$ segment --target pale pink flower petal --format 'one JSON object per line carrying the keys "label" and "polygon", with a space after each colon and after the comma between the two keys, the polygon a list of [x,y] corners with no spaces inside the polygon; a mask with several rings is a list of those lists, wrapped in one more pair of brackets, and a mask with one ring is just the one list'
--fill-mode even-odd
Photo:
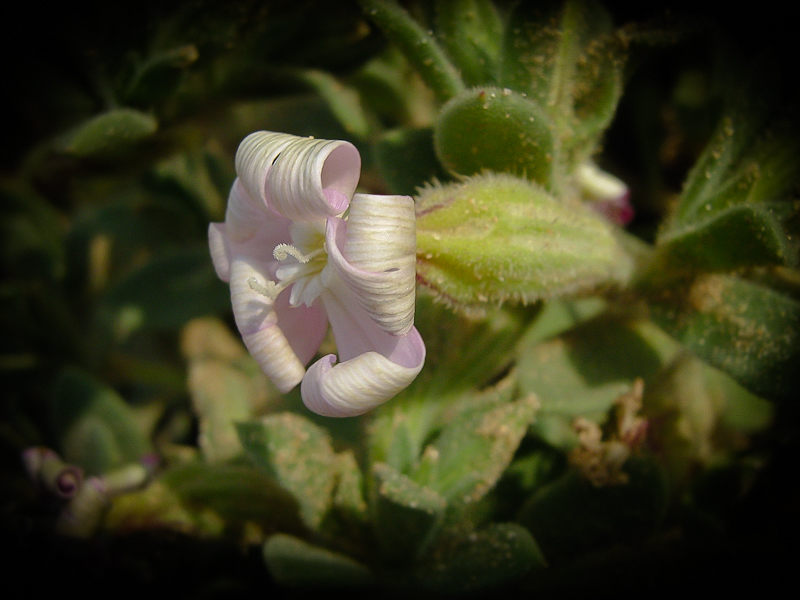
{"label": "pale pink flower petal", "polygon": [[405,196],[383,196],[356,194],[353,199],[347,221],[329,218],[326,239],[330,263],[347,286],[355,295],[356,301],[383,330],[394,335],[405,335],[413,325],[415,304],[416,252],[415,212],[412,198]]}
{"label": "pale pink flower petal", "polygon": [[236,158],[236,168],[242,183],[252,197],[261,199],[277,214],[294,221],[307,222],[340,214],[345,211],[358,183],[361,163],[360,156],[356,148],[348,142],[340,141],[317,140],[270,132],[257,132],[250,135],[240,144]]}

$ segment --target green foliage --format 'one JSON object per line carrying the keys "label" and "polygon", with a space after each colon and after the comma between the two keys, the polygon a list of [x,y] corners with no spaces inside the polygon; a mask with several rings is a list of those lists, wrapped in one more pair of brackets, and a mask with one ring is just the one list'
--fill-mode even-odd
{"label": "green foliage", "polygon": [[137,420],[133,411],[115,391],[83,372],[67,368],[62,371],[54,386],[52,404],[52,414],[54,427],[59,434],[64,460],[80,465],[88,474],[103,474],[116,467],[138,461],[154,449]]}
{"label": "green foliage", "polygon": [[127,148],[152,136],[158,130],[158,122],[154,117],[131,108],[117,108],[96,116],[77,126],[62,137],[57,144],[57,148],[65,153],[80,157],[97,157],[109,152],[116,152]]}
{"label": "green foliage", "polygon": [[776,399],[794,398],[798,383],[797,363],[800,356],[800,303],[791,297],[763,285],[726,275],[708,274],[673,287],[654,300],[653,307],[653,318],[667,331],[696,354],[732,376],[743,385],[757,394]]}
{"label": "green foliage", "polygon": [[518,517],[519,522],[531,532],[547,557],[554,563],[566,560],[580,554],[621,543],[628,544],[641,541],[651,534],[664,515],[668,501],[668,489],[663,471],[650,459],[634,457],[628,460],[624,468],[630,479],[625,484],[596,487],[577,472],[570,470],[556,481],[539,490],[525,503]]}
{"label": "green foliage", "polygon": [[[189,535],[187,563],[223,540],[260,548],[273,581],[287,587],[457,594],[507,588],[527,593],[540,582],[563,581],[596,559],[618,574],[618,549],[660,549],[697,534],[734,532],[746,547],[764,520],[791,522],[763,498],[796,498],[796,483],[776,471],[779,460],[796,465],[796,393],[800,338],[797,189],[800,146],[793,98],[783,97],[770,54],[745,78],[736,73],[736,60],[709,34],[650,65],[605,141],[623,93],[624,68],[636,43],[678,38],[673,30],[618,29],[599,2],[402,1],[363,0],[359,3],[207,1],[139,7],[123,22],[69,29],[35,66],[10,52],[12,104],[0,196],[0,329],[0,370],[5,382],[0,440],[10,451],[2,484],[4,524],[48,532],[60,505],[43,496],[36,501],[19,465],[19,451],[37,443],[54,447],[64,460],[102,477],[157,451],[161,464],[141,487],[113,497],[102,528],[108,533]],[[417,195],[417,270],[420,287],[415,323],[427,346],[426,368],[406,390],[367,417],[342,423],[306,418],[297,390],[280,396],[232,334],[229,290],[214,274],[207,250],[207,222],[223,220],[238,141],[259,128],[354,142],[362,154],[361,192]],[[580,168],[589,163],[623,173],[638,215],[629,234],[592,212]],[[618,479],[597,484],[576,457],[590,445],[578,423],[628,457]],[[125,564],[147,563],[127,536],[108,535]],[[621,434],[623,420],[640,425],[631,439]],[[672,187],[693,162],[679,197]]]}
{"label": "green foliage", "polygon": [[426,83],[434,92],[439,100],[443,102],[459,93],[464,85],[457,71],[435,39],[414,21],[401,7],[391,0],[361,0],[361,4],[365,12],[398,47],[412,64]]}
{"label": "green foliage", "polygon": [[331,505],[331,497],[335,483],[334,454],[329,435],[325,431],[299,416],[287,413],[267,417],[260,422],[241,423],[238,427],[240,440],[248,455],[283,487],[292,493],[299,502],[302,517],[307,526],[313,529],[318,527]]}
{"label": "green foliage", "polygon": [[440,549],[416,574],[415,579],[425,588],[440,593],[459,593],[483,590],[517,581],[530,573],[546,566],[546,561],[536,542],[526,529],[515,523],[499,523],[474,533],[452,545]]}

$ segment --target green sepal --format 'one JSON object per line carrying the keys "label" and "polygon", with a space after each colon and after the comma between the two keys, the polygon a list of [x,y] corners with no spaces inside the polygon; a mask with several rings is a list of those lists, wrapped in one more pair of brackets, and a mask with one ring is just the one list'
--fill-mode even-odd
{"label": "green sepal", "polygon": [[433,490],[421,486],[406,476],[384,463],[375,463],[372,470],[374,480],[371,503],[372,513],[376,536],[387,561],[391,563],[408,563],[417,560],[426,551],[438,532],[443,521],[447,502],[443,497]]}
{"label": "green sepal", "polygon": [[56,149],[62,152],[79,157],[94,157],[125,149],[153,135],[158,130],[158,121],[153,116],[131,108],[117,108],[96,116],[77,126],[59,139],[56,144]]}
{"label": "green sepal", "polygon": [[64,368],[54,383],[52,412],[54,428],[58,433],[64,460],[82,467],[90,475],[100,475],[116,467],[137,461],[154,450],[141,427],[132,408],[113,390],[84,372],[71,368]]}
{"label": "green sepal", "polygon": [[578,202],[559,201],[538,185],[509,175],[486,174],[470,178],[462,183],[429,187],[421,192],[417,205],[417,279],[423,286],[433,290],[441,301],[465,311],[479,311],[488,304],[506,301],[526,303],[586,292],[597,287],[627,281],[633,264],[605,219]]}
{"label": "green sepal", "polygon": [[237,427],[239,438],[246,452],[255,463],[266,470],[283,488],[292,493],[299,503],[303,520],[311,529],[317,529],[331,506],[335,479],[335,456],[328,433],[301,416],[291,413],[283,413],[268,416],[257,422],[239,423]]}
{"label": "green sepal", "polygon": [[503,22],[494,4],[489,0],[437,0],[436,5],[436,14],[437,36],[459,70],[466,85],[470,86],[497,83],[496,78],[499,65],[500,49],[503,33]]}
{"label": "green sepal", "polygon": [[551,180],[555,133],[552,122],[546,112],[537,102],[511,90],[492,87],[480,87],[464,91],[445,105],[438,116],[434,130],[434,141],[437,155],[444,167],[459,175],[474,175],[485,170],[510,173],[548,186]]}
{"label": "green sepal", "polygon": [[630,544],[642,542],[653,532],[663,517],[669,500],[667,481],[664,473],[654,460],[644,457],[631,457],[622,468],[629,478],[629,482],[597,487],[582,477],[578,471],[570,470],[560,478],[537,491],[522,507],[517,520],[531,532],[549,561],[555,563],[616,544]]}
{"label": "green sepal", "polygon": [[514,523],[499,523],[469,534],[465,537],[434,550],[431,557],[414,572],[414,580],[419,586],[429,590],[448,594],[478,591],[512,583],[521,579],[532,571],[546,566],[545,558],[531,534],[523,527]]}
{"label": "green sepal", "polygon": [[288,534],[278,533],[273,535],[264,543],[263,550],[264,559],[272,577],[280,584],[296,588],[349,588],[365,586],[373,583],[373,576],[367,567],[350,557],[306,542]]}
{"label": "green sepal", "polygon": [[665,284],[663,288],[652,293],[651,316],[662,328],[700,357],[730,375],[745,387],[760,396],[770,399],[788,399],[796,396],[800,373],[796,366],[800,363],[800,301],[763,285],[732,276],[710,274],[698,276],[692,280],[680,280]]}

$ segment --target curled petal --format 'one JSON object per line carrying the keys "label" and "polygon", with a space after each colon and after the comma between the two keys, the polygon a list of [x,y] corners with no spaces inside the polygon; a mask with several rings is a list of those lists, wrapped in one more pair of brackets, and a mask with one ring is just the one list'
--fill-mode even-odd
{"label": "curled petal", "polygon": [[416,357],[416,364],[408,367],[395,363],[377,352],[367,352],[335,366],[336,359],[334,355],[327,355],[311,366],[301,384],[301,392],[304,404],[311,410],[324,416],[337,417],[346,417],[360,415],[391,399],[410,384],[419,373],[424,363],[425,347],[416,329],[412,328],[408,335],[402,338],[406,357]]}
{"label": "curled petal", "polygon": [[318,414],[341,417],[361,414],[390,399],[410,384],[422,368],[425,358],[425,346],[417,330],[413,326],[405,336],[395,336],[383,331],[355,301],[353,294],[334,273],[330,286],[322,296],[342,363],[334,367],[336,359],[332,354],[324,357],[310,367],[301,385],[301,393],[306,406]]}
{"label": "curled petal", "polygon": [[282,392],[287,392],[299,383],[303,377],[305,369],[278,324],[278,316],[274,308],[274,301],[255,290],[250,282],[254,280],[258,284],[262,284],[264,271],[255,259],[237,255],[232,262],[230,275],[231,297],[235,321],[248,350],[264,372]]}
{"label": "curled petal", "polygon": [[337,219],[329,219],[326,240],[330,263],[347,287],[353,292],[358,303],[383,331],[396,335],[405,335],[414,323],[416,247],[414,200],[407,196],[384,196],[356,194],[351,204],[347,222]]}
{"label": "curled petal", "polygon": [[230,282],[231,253],[226,234],[226,223],[210,223],[208,232],[210,252],[213,264],[217,275],[223,282]]}
{"label": "curled petal", "polygon": [[328,320],[321,303],[317,301],[310,307],[302,305],[293,308],[289,302],[290,294],[288,290],[279,295],[275,302],[275,310],[278,317],[278,325],[290,344],[292,349],[302,364],[306,365],[317,352],[327,332],[328,326]]}
{"label": "curled petal", "polygon": [[346,209],[358,183],[361,163],[360,156],[356,148],[348,142],[319,140],[269,132],[256,132],[247,137],[238,148],[236,159],[236,169],[244,187],[253,198],[260,198],[276,213],[293,221],[309,222],[343,213]]}

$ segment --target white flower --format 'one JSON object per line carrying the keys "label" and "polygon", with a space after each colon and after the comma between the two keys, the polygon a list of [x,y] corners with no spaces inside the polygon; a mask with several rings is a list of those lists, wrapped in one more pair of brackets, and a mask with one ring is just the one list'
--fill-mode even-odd
{"label": "white flower", "polygon": [[[270,132],[256,132],[242,141],[236,156],[237,176],[229,197],[225,223],[211,223],[209,230],[211,253],[218,276],[230,284],[234,316],[245,345],[271,380],[285,393],[301,382],[301,393],[306,407],[319,414],[338,417],[359,415],[388,400],[410,384],[423,367],[426,346],[413,326],[415,297],[415,210],[411,197],[354,194],[360,174],[360,154],[349,142],[320,140]],[[325,356],[306,369],[326,334],[329,321],[337,344],[340,363],[333,354]]]}

